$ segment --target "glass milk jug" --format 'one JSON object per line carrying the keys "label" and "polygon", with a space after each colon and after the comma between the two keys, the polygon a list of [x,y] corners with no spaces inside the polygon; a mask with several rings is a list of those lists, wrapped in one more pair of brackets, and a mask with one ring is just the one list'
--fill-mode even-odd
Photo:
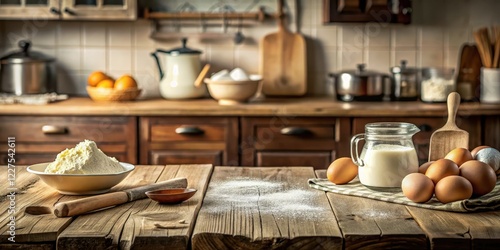
{"label": "glass milk jug", "polygon": [[[402,179],[408,174],[418,172],[419,164],[417,154],[412,141],[412,136],[420,131],[414,124],[407,123],[387,122],[381,122],[379,123],[369,123],[365,125],[365,133],[355,135],[351,140],[351,157],[353,161],[358,167],[358,172],[360,183],[371,189],[379,191],[400,191]],[[358,145],[361,140],[366,140],[360,155]]]}

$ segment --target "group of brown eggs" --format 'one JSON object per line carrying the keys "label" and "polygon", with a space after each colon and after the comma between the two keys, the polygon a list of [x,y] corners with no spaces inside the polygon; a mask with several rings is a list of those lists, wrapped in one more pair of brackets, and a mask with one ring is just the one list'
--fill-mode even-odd
{"label": "group of brown eggs", "polygon": [[413,173],[408,175],[403,179],[401,187],[404,195],[413,202],[424,203],[430,200],[434,195],[436,199],[443,203],[447,203],[481,196],[489,193],[494,189],[497,181],[497,173],[500,173],[500,152],[493,148],[486,146],[480,146],[470,151],[464,148],[456,148],[449,152],[444,158],[433,161],[426,162],[419,167],[419,173]]}
{"label": "group of brown eggs", "polygon": [[[479,146],[470,151],[464,148],[456,148],[449,152],[444,158],[434,161],[430,161],[423,164],[419,167],[419,172],[408,174],[402,181],[401,188],[405,196],[412,201],[418,203],[424,203],[430,200],[434,195],[441,203],[446,203],[482,196],[492,191],[495,187],[497,180],[497,174],[500,174],[500,153],[497,149],[487,146]],[[327,169],[327,179],[333,183],[338,185],[347,183],[354,179],[358,174],[358,168],[349,156],[336,159]]]}

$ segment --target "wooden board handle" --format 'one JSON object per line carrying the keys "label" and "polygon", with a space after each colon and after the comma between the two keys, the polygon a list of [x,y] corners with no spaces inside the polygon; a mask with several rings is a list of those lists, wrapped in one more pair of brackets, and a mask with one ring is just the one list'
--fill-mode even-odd
{"label": "wooden board handle", "polygon": [[68,217],[78,215],[98,209],[102,208],[109,207],[121,204],[128,202],[128,196],[126,192],[120,191],[119,192],[115,192],[94,196],[84,198],[66,202],[62,202],[58,203],[54,206],[54,214],[58,217]]}
{"label": "wooden board handle", "polygon": [[448,127],[457,127],[456,124],[455,119],[456,121],[456,116],[460,102],[460,96],[457,92],[453,92],[448,95],[447,102],[448,113],[448,117],[446,125]]}

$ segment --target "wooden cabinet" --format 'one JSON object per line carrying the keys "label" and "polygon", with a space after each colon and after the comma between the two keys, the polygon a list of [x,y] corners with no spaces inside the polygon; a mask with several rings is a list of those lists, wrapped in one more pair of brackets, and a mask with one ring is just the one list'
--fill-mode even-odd
{"label": "wooden cabinet", "polygon": [[500,149],[500,116],[486,116],[484,120],[484,128],[482,132],[482,145],[487,145],[497,149]]}
{"label": "wooden cabinet", "polygon": [[[95,141],[97,145],[103,152],[109,156],[115,157],[120,161],[137,164],[137,119],[134,117],[121,117],[99,116],[92,117],[60,116],[0,116],[0,138],[4,138],[6,141],[9,136],[15,138],[16,165],[22,165],[53,161],[58,153],[67,148],[72,148],[78,143],[86,139]],[[7,152],[7,144],[0,144],[0,151]],[[5,164],[7,155],[0,156],[0,164]]]}
{"label": "wooden cabinet", "polygon": [[0,1],[0,19],[21,19],[32,18],[55,19],[80,20],[135,20],[137,17],[137,0],[9,0],[5,1]]}
{"label": "wooden cabinet", "polygon": [[[406,122],[414,124],[421,129],[419,132],[413,136],[413,140],[420,163],[428,162],[429,143],[431,135],[437,129],[441,128],[446,122],[446,117],[379,117],[375,118],[371,117],[369,118],[354,118],[353,121],[352,134],[364,133],[366,124],[374,122]],[[458,127],[469,132],[469,148],[471,149],[481,144],[481,121],[480,117],[463,117],[457,116],[456,122]]]}
{"label": "wooden cabinet", "polygon": [[392,1],[388,0],[324,0],[324,12],[323,17],[325,23],[340,22],[364,22],[387,23],[400,23],[407,24],[411,23],[412,5],[412,0],[406,0]]}
{"label": "wooden cabinet", "polygon": [[238,146],[238,117],[140,117],[140,160],[141,164],[206,164],[235,166],[239,165]]}
{"label": "wooden cabinet", "polygon": [[347,155],[349,150],[347,146],[350,139],[350,122],[348,118],[324,118],[302,117],[243,117],[241,120],[241,142],[240,146],[242,161],[241,166],[312,166],[318,169],[325,169],[339,155]]}

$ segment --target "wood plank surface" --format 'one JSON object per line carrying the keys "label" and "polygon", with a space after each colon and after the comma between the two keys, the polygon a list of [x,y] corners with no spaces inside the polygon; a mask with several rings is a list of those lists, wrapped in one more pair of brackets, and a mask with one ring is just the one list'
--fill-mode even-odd
{"label": "wood plank surface", "polygon": [[[417,249],[427,249],[427,243],[426,234],[413,219],[411,214],[407,211],[404,205],[390,203],[363,198],[338,194],[327,192],[328,198],[340,226],[344,240],[344,249],[358,249],[362,248],[373,249],[387,249],[392,248]],[[317,170],[316,173],[319,178],[326,178],[326,170]]]}
{"label": "wood plank surface", "polygon": [[[161,205],[149,199],[138,200],[109,209],[88,214],[77,217],[60,235],[56,246],[61,249],[107,249],[111,248],[130,249],[187,249],[190,236],[198,210],[201,205],[203,197],[212,169],[212,165],[171,165],[169,166],[150,166],[137,168],[141,171],[135,171],[117,188],[119,189],[152,183],[177,177],[188,177],[188,187],[199,189],[194,197],[183,203],[172,205]],[[184,219],[184,223],[178,222]]]}
{"label": "wood plank surface", "polygon": [[270,167],[266,168],[248,167],[215,167],[192,237],[192,249],[338,249],[342,249],[342,239],[335,217],[331,210],[324,192],[310,189],[307,184],[307,180],[314,177],[313,167]]}
{"label": "wood plank surface", "polygon": [[[303,116],[374,117],[380,116],[397,117],[406,117],[409,113],[413,116],[423,116],[442,117],[446,115],[446,104],[431,104],[419,102],[354,102],[350,103],[335,101],[333,97],[272,98],[268,98],[260,103],[250,103],[242,105],[222,106],[212,99],[200,99],[187,101],[181,100],[168,100],[162,99],[140,100],[133,102],[114,103],[104,102],[95,102],[88,98],[82,97],[73,97],[67,100],[46,105],[35,106],[19,104],[9,105],[3,105],[0,109],[0,115],[100,115],[123,116],[167,115],[192,116],[235,116],[239,115],[250,116],[273,116],[277,115],[290,116]],[[500,115],[500,104],[488,104],[472,102],[461,104],[458,111],[458,116],[483,115]]]}
{"label": "wood plank surface", "polygon": [[[0,185],[1,189],[0,208],[2,212],[0,219],[1,226],[0,245],[0,249],[7,249],[11,248],[20,249],[30,249],[35,247],[30,243],[43,243],[43,246],[38,244],[39,249],[50,248],[55,248],[56,239],[59,234],[72,220],[72,218],[57,218],[54,214],[38,215],[25,214],[25,207],[32,204],[43,206],[51,207],[62,197],[57,192],[49,187],[36,176],[26,171],[26,166],[17,166],[15,180],[15,196],[14,205],[10,201],[10,197],[6,195],[10,193],[8,182],[2,181]],[[11,222],[10,216],[15,216],[15,245],[7,239],[11,236],[8,231],[10,226],[7,224]],[[0,175],[2,179],[7,176],[7,167],[2,166],[0,169]],[[11,214],[8,212],[10,204],[15,206],[15,213]]]}

